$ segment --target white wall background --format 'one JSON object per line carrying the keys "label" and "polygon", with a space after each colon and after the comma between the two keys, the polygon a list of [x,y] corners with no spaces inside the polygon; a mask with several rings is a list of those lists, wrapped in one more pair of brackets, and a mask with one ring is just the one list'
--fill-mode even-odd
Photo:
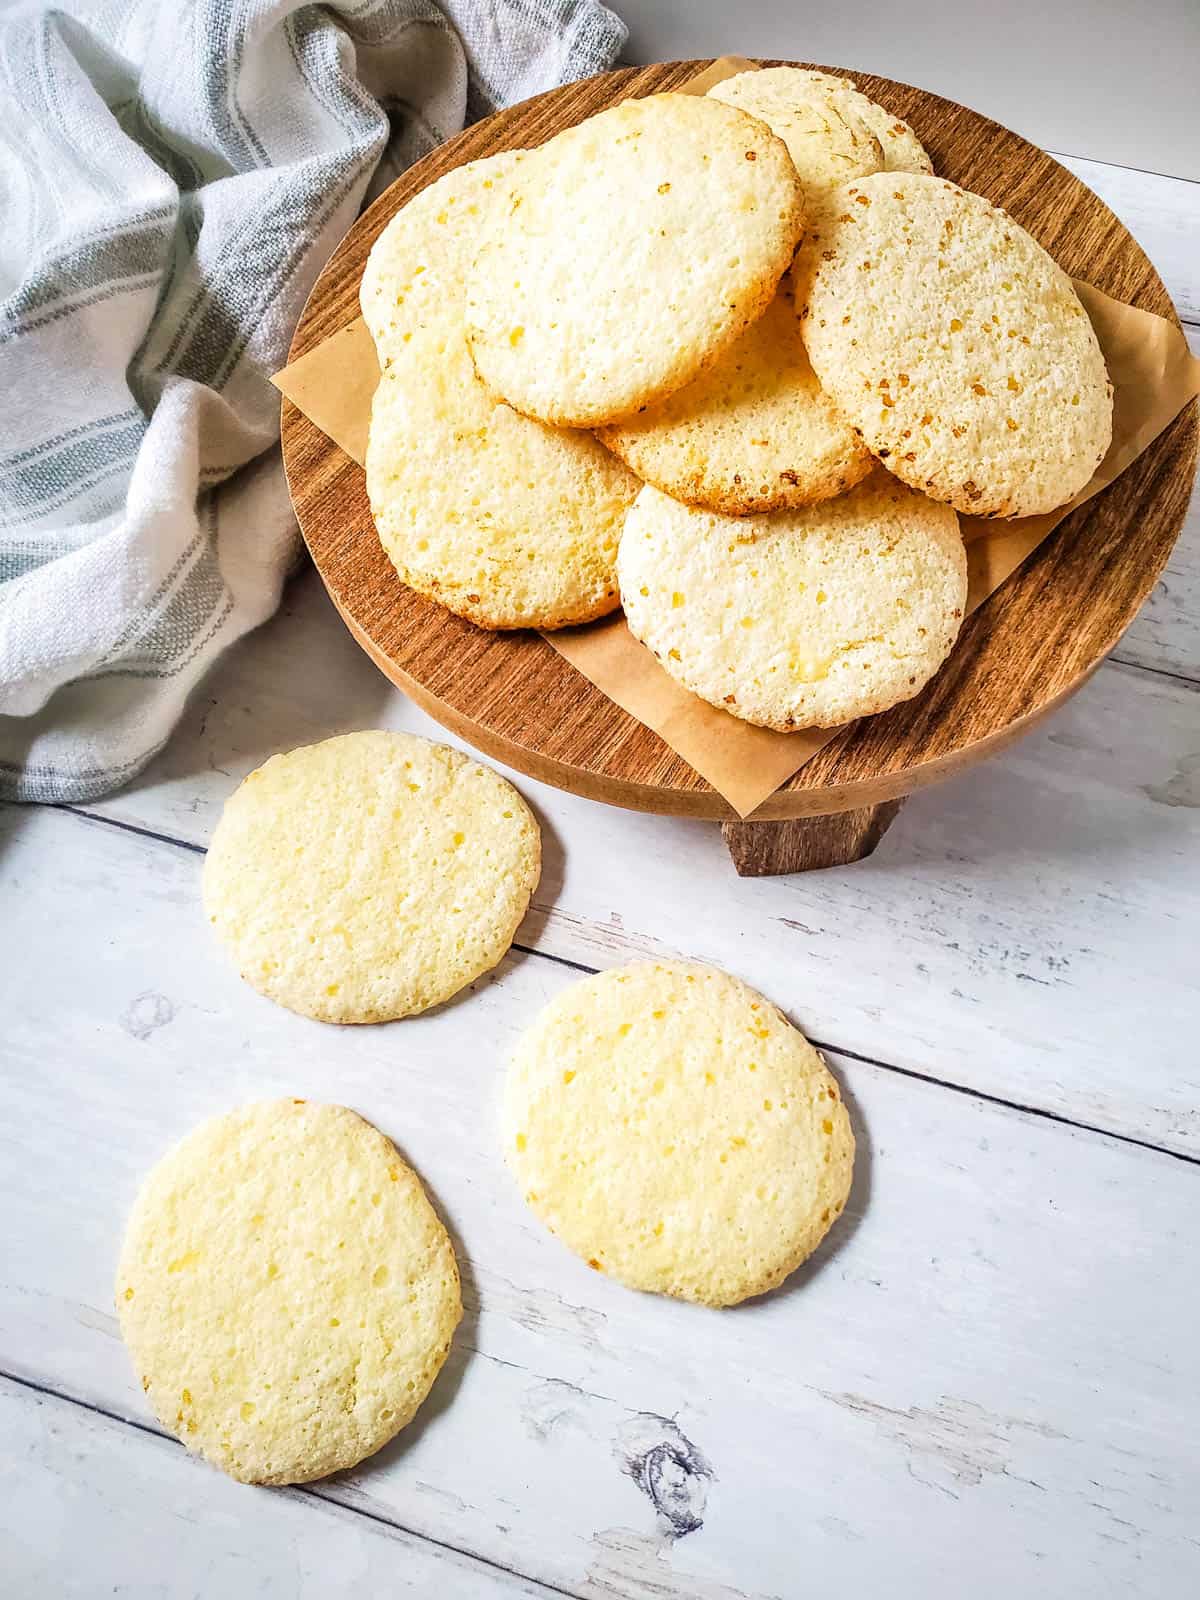
{"label": "white wall background", "polygon": [[1050,150],[1200,180],[1200,0],[978,0],[807,0],[610,0],[631,29],[626,59],[636,62],[727,53],[802,59],[876,72],[933,90],[988,114]]}

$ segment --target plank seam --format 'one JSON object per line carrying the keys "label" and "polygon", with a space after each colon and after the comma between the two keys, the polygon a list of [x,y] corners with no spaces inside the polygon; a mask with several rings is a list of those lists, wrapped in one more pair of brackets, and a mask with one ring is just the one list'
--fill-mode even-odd
{"label": "plank seam", "polygon": [[1163,179],[1172,182],[1200,187],[1200,180],[1190,178],[1182,175],[1135,167],[1120,163],[1058,151],[1047,150],[1046,153],[1059,162],[1075,160],[1097,167],[1108,167],[1116,170]]}
{"label": "plank seam", "polygon": [[1151,666],[1114,652],[1107,659],[1113,664],[1177,682],[1186,686],[1193,691],[1200,690],[1200,678],[1196,677],[1167,668]]}
{"label": "plank seam", "polygon": [[810,1040],[815,1047],[830,1054],[901,1075],[907,1078],[1020,1113],[1040,1118],[1102,1138],[1141,1148],[1195,1166],[1200,1166],[1200,1156],[1162,1146],[1136,1136],[1118,1133],[1094,1124],[1069,1118],[1055,1111],[1030,1105],[963,1084],[941,1079],[913,1068],[882,1061],[856,1051],[814,1037]]}
{"label": "plank seam", "polygon": [[206,847],[138,825],[126,822],[84,809],[76,804],[60,803],[49,808],[72,814],[86,820],[103,824],[125,832],[178,847],[203,856],[207,854]]}
{"label": "plank seam", "polygon": [[[584,1600],[577,1592],[531,1576],[515,1568],[413,1529],[378,1512],[307,1485],[271,1486],[290,1498],[311,1498],[351,1515],[393,1530],[422,1543],[494,1570],[549,1594],[564,1596],[569,1600]],[[183,1450],[183,1442],[169,1432],[28,1377],[21,1376],[0,1367],[0,1379],[26,1391],[54,1399]]]}
{"label": "plank seam", "polygon": [[586,1600],[579,1592],[531,1576],[518,1569],[468,1550],[463,1550],[447,1542],[416,1531],[377,1512],[338,1498],[333,1494],[302,1486],[291,1486],[285,1490],[290,1496],[312,1498],[406,1535],[423,1543],[478,1564],[527,1584],[545,1593],[564,1597],[568,1600]]}

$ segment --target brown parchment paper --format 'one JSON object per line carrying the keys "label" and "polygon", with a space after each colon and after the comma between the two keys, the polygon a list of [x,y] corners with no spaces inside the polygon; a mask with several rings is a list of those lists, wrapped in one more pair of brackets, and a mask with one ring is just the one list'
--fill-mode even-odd
{"label": "brown parchment paper", "polygon": [[[699,699],[677,684],[630,632],[619,612],[594,624],[542,634],[546,641],[621,708],[653,730],[715,788],[742,818],[749,815],[842,729],[838,728],[779,733],[753,726]],[[1117,301],[1083,281],[1074,284],[1096,330],[1114,387],[1113,442],[1092,480],[1071,502],[1045,515],[1004,522],[960,516],[968,559],[967,615],[977,608],[1069,513],[1101,491],[1134,461],[1200,390],[1200,360],[1192,357],[1182,331],[1165,319]],[[271,381],[358,465],[364,465],[372,397],[380,376],[373,342],[361,317],[277,374]],[[724,56],[678,91],[698,94],[738,72],[757,69],[751,60]]]}

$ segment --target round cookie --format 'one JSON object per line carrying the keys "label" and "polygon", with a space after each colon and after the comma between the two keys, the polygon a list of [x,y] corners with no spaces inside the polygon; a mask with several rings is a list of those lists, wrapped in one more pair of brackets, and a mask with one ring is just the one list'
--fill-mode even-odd
{"label": "round cookie", "polygon": [[378,536],[401,579],[412,588],[488,629],[553,628],[587,622],[614,610],[618,603],[615,564],[623,517],[640,484],[590,433],[553,427],[521,415],[489,395],[477,375],[460,332],[416,329],[382,376],[373,398],[366,464],[368,494]]}
{"label": "round cookie", "polygon": [[476,373],[464,336],[464,274],[478,246],[483,219],[521,158],[516,154],[487,158],[451,172],[420,193],[397,214],[371,250],[363,280],[360,300],[384,370],[373,399],[366,463],[368,492],[379,540],[404,582],[487,629],[554,628],[589,621],[616,608],[615,558],[623,516],[639,485],[588,433],[558,429],[524,417],[490,396]]}
{"label": "round cookie", "polygon": [[[619,104],[554,137],[524,158],[511,178],[467,283],[469,337],[477,369],[491,389],[522,412],[556,424],[591,426],[616,421],[686,385],[765,310],[800,238],[803,220],[799,182],[785,147],[765,125],[733,107],[703,96],[666,94]],[[719,219],[719,247],[714,247],[713,218]]]}
{"label": "round cookie", "polygon": [[348,734],[275,756],[249,775],[228,800],[210,843],[202,881],[205,911],[251,987],[289,1009],[324,1022],[381,1022],[420,1012],[447,999],[499,962],[510,947],[540,873],[540,839],[537,824],[518,792],[501,775],[456,751],[409,734],[375,731]]}
{"label": "round cookie", "polygon": [[416,1414],[444,1361],[462,1312],[458,1270],[450,1241],[416,1176],[382,1134],[344,1107],[285,1100],[251,1104],[201,1125],[163,1158],[144,1181],[128,1225],[115,1288],[121,1332],[156,1416],[188,1446],[239,1481],[268,1484],[300,1483],[351,1467],[389,1441]]}
{"label": "round cookie", "polygon": [[911,126],[860,92],[853,80],[805,69],[795,69],[812,85],[830,94],[835,102],[857,117],[878,140],[882,151],[882,170],[931,174],[934,166]]}
{"label": "round cookie", "polygon": [[778,1010],[743,982],[713,968],[680,962],[644,963],[604,972],[571,985],[554,999],[520,1038],[508,1070],[504,1094],[504,1149],[527,1202],[544,1223],[592,1267],[634,1287],[716,1306],[731,1305],[776,1287],[813,1252],[845,1205],[851,1182],[855,1139],[839,1091],[821,1056]]}
{"label": "round cookie", "polygon": [[685,388],[632,418],[600,431],[600,437],[639,477],[678,499],[733,515],[803,506],[844,492],[872,470],[874,459],[819,386],[806,353],[789,291],[781,290],[767,310],[714,365]]}
{"label": "round cookie", "polygon": [[735,519],[685,506],[647,486],[627,517],[618,564],[628,627],[685,688],[748,722],[782,731],[813,726],[826,727],[884,710],[916,694],[946,658],[960,629],[967,589],[966,557],[953,510],[915,493],[881,470],[847,494],[803,510]]}
{"label": "round cookie", "polygon": [[465,280],[485,228],[488,212],[523,156],[519,150],[486,157],[454,169],[427,186],[405,204],[377,238],[369,254],[360,285],[360,307],[384,367],[412,330],[432,320],[443,327],[447,312],[456,313],[460,328],[463,320]]}
{"label": "round cookie", "polygon": [[829,190],[850,180],[883,170],[886,157],[880,140],[853,106],[844,88],[846,81],[792,67],[775,67],[739,73],[707,90],[708,97],[738,107],[766,124],[783,140],[794,163],[808,206]]}
{"label": "round cookie", "polygon": [[845,207],[823,220],[819,247],[801,251],[796,274],[796,300],[809,353],[820,381],[875,455],[904,481],[966,512],[1003,517],[1034,515],[1066,503],[1089,481],[1111,441],[1112,391],[1094,329],[1068,277],[1022,228],[986,200],[933,176],[876,174],[841,190]]}

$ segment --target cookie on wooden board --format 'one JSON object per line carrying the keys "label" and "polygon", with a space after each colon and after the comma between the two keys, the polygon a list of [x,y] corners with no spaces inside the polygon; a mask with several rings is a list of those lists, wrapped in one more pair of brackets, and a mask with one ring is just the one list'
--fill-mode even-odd
{"label": "cookie on wooden board", "polygon": [[591,433],[554,427],[526,417],[491,397],[480,381],[459,330],[416,329],[383,374],[374,395],[366,461],[367,493],[379,539],[401,578],[410,587],[487,629],[554,628],[591,621],[617,608],[615,561],[624,515],[640,483]]}
{"label": "cookie on wooden board", "polygon": [[707,90],[708,96],[741,109],[765,123],[783,140],[793,161],[808,205],[829,189],[885,168],[885,153],[880,139],[850,102],[847,81],[793,67],[782,66],[738,73]]}
{"label": "cookie on wooden board", "polygon": [[804,77],[833,96],[836,102],[860,119],[879,141],[883,157],[882,170],[932,173],[933,167],[931,159],[913,130],[906,122],[860,92],[852,79],[801,69]]}
{"label": "cookie on wooden board", "polygon": [[225,804],[208,850],[203,883],[205,911],[248,984],[277,1003],[317,1020],[340,1023],[379,1022],[414,1014],[446,1000],[503,959],[526,910],[541,867],[539,826],[516,790],[496,772],[455,750],[409,734],[375,731],[348,734],[275,756],[248,776]]}
{"label": "cookie on wooden board", "polygon": [[777,1009],[743,982],[709,966],[645,962],[607,971],[573,984],[552,1000],[519,1040],[505,1078],[504,1150],[529,1205],[547,1226],[592,1267],[630,1286],[716,1306],[730,1305],[774,1288],[814,1251],[846,1203],[852,1177],[854,1138],[837,1086],[820,1055]]}
{"label": "cookie on wooden board", "polygon": [[799,181],[785,147],[761,121],[705,96],[665,94],[621,103],[558,135],[525,156],[509,183],[468,281],[469,338],[477,368],[491,390],[523,412],[560,425],[594,426],[618,420],[686,385],[766,309],[799,239],[803,222]]}
{"label": "cookie on wooden board", "polygon": [[346,1108],[289,1099],[248,1105],[201,1125],[163,1158],[144,1180],[128,1225],[115,1288],[121,1333],[157,1417],[192,1450],[240,1481],[267,1484],[304,1482],[352,1467],[390,1440],[417,1413],[445,1359],[463,1308],[453,1248],[418,1179],[386,1137]]}
{"label": "cookie on wooden board", "polygon": [[744,720],[779,730],[830,726],[881,711],[916,694],[947,657],[961,626],[967,586],[965,553],[955,513],[879,470],[848,493],[802,510],[735,519],[683,505],[650,487],[643,489],[627,519],[618,563],[628,627],[683,687]]}
{"label": "cookie on wooden board", "polygon": [[410,332],[431,317],[442,326],[448,309],[457,312],[461,324],[464,302],[465,278],[477,251],[489,209],[522,158],[522,152],[505,152],[461,165],[427,186],[405,203],[374,242],[364,269],[359,292],[360,306],[383,365]]}
{"label": "cookie on wooden board", "polygon": [[1096,334],[1068,276],[1018,224],[983,198],[932,176],[882,173],[848,184],[820,219],[819,238],[799,252],[795,271],[796,301],[809,354],[821,383],[876,456],[902,480],[966,513],[1007,517],[1044,513],[1070,500],[1089,480],[1111,442],[1112,391]]}
{"label": "cookie on wooden board", "polygon": [[406,584],[487,629],[550,628],[592,620],[616,607],[615,557],[624,512],[637,490],[638,482],[585,432],[560,429],[523,417],[490,395],[476,373],[464,336],[464,276],[478,246],[485,217],[522,157],[505,153],[455,170],[426,188],[401,210],[374,244],[364,275],[360,300],[384,370],[373,398],[366,464],[367,487],[377,532],[389,558]]}
{"label": "cookie on wooden board", "polygon": [[626,421],[598,431],[601,439],[642,479],[678,499],[733,515],[802,506],[845,492],[874,468],[873,458],[818,383],[805,350],[790,294],[782,289],[767,310],[718,361],[690,385]]}

